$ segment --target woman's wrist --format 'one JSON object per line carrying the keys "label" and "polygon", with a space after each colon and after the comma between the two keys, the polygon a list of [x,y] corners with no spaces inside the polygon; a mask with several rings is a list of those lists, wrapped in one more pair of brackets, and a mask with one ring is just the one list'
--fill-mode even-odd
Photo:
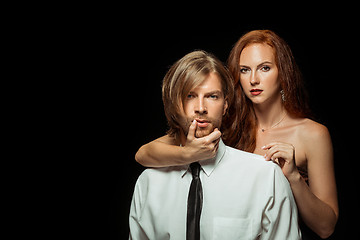
{"label": "woman's wrist", "polygon": [[295,171],[295,172],[291,174],[287,177],[290,184],[291,186],[292,184],[292,186],[297,184],[301,182],[302,180],[302,178],[299,172],[297,171]]}
{"label": "woman's wrist", "polygon": [[185,147],[180,147],[181,155],[181,161],[183,165],[189,164],[193,162],[194,162],[193,159],[193,155],[191,151],[184,146]]}

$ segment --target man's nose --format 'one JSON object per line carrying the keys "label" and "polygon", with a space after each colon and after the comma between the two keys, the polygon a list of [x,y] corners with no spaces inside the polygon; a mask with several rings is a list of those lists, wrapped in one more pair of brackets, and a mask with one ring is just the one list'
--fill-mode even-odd
{"label": "man's nose", "polygon": [[203,98],[199,98],[197,105],[195,109],[195,113],[200,114],[207,114],[207,109],[206,104]]}

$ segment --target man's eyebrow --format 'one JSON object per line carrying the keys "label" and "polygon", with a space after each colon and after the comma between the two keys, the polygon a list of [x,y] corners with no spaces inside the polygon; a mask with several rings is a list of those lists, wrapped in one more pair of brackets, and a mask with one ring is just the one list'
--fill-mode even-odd
{"label": "man's eyebrow", "polygon": [[206,95],[209,95],[220,94],[220,95],[224,93],[220,90],[215,90],[213,91],[207,92]]}

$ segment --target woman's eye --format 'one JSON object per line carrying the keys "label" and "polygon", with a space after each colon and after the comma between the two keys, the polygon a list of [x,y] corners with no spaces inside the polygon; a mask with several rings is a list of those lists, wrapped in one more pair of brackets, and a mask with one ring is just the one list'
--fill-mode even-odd
{"label": "woman's eye", "polygon": [[260,69],[265,72],[266,72],[270,70],[270,67],[268,66],[264,66]]}
{"label": "woman's eye", "polygon": [[210,98],[213,99],[218,99],[218,96],[216,95],[210,95]]}
{"label": "woman's eye", "polygon": [[245,73],[249,71],[247,68],[241,68],[240,71],[240,73]]}
{"label": "woman's eye", "polygon": [[187,95],[187,99],[192,99],[194,96],[195,95],[189,94]]}

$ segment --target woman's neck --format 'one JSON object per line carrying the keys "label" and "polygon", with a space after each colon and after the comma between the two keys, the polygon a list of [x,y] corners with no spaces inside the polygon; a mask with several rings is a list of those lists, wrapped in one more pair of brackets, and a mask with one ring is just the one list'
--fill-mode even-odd
{"label": "woman's neck", "polygon": [[280,121],[282,121],[286,113],[286,111],[281,101],[281,100],[268,104],[265,103],[261,104],[253,104],[254,109],[257,119],[258,123],[258,127],[265,130],[265,129],[269,129],[271,128]]}

